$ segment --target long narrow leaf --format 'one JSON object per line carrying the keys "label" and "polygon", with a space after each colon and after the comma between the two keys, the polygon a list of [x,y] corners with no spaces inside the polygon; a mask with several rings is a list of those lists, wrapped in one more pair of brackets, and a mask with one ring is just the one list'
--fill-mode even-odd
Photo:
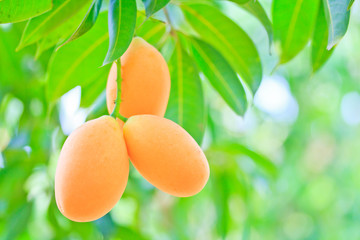
{"label": "long narrow leaf", "polygon": [[230,65],[219,52],[210,45],[200,40],[193,39],[192,43],[192,47],[195,59],[199,67],[215,89],[222,97],[234,112],[240,115],[244,115],[247,105],[247,103],[245,91],[235,71],[231,67]]}
{"label": "long narrow leaf", "polygon": [[63,24],[70,18],[73,16],[85,6],[90,0],[79,0],[75,1],[69,0],[54,0],[53,2],[54,6],[52,10],[42,15],[35,18],[29,20],[26,26],[22,36],[17,50],[36,42],[49,34]]}
{"label": "long narrow leaf", "polygon": [[110,70],[111,65],[107,65],[98,69],[90,79],[88,79],[88,83],[91,83],[89,84],[83,85],[81,89],[81,107],[89,107],[99,96],[106,88],[106,80]]}
{"label": "long narrow leaf", "polygon": [[254,44],[247,34],[235,23],[217,9],[211,6],[202,4],[193,4],[189,5],[183,5],[181,6],[186,18],[192,27],[197,31],[201,38],[203,40],[209,43],[217,49],[240,75],[250,88],[255,92],[259,86],[262,76],[262,70],[260,58],[256,48]]}
{"label": "long narrow leaf", "polygon": [[83,18],[87,11],[88,6],[84,5],[75,15],[67,19],[59,26],[37,42],[37,47],[36,58],[37,58],[46,50],[54,46],[63,42],[75,31],[77,27],[81,22]]}
{"label": "long narrow leaf", "polygon": [[352,6],[355,1],[356,0],[350,0],[349,4],[348,5],[347,10],[350,10]]}
{"label": "long narrow leaf", "polygon": [[109,26],[109,46],[107,54],[103,63],[103,65],[114,62],[116,60],[124,53],[130,44],[133,37],[136,23],[136,13],[137,15],[136,0],[111,0],[109,6],[108,18]]}
{"label": "long narrow leaf", "polygon": [[199,144],[201,144],[205,127],[205,122],[204,99],[202,86],[197,69],[191,57],[184,51],[179,43],[177,43],[174,53],[169,62],[169,67],[171,78],[171,88],[170,97],[165,117],[170,119],[182,126]]}
{"label": "long narrow leaf", "polygon": [[250,149],[246,146],[239,143],[235,143],[229,142],[231,143],[224,143],[217,145],[213,146],[212,149],[217,150],[224,151],[230,154],[245,155],[251,158],[255,163],[266,171],[270,176],[275,177],[277,176],[277,168],[275,164],[269,159],[262,155]]}
{"label": "long narrow leaf", "polygon": [[146,21],[146,17],[143,15],[139,15],[137,18],[137,23],[141,24],[141,26],[140,27],[136,29],[136,35],[141,37],[145,40],[152,45],[157,46],[160,42],[160,41],[166,32],[166,27],[165,23],[158,20],[148,19]]}
{"label": "long narrow leaf", "polygon": [[93,0],[93,1],[86,15],[80,25],[68,40],[63,44],[65,44],[78,38],[87,32],[92,28],[96,21],[101,8],[102,2],[102,0]]}
{"label": "long narrow leaf", "polygon": [[44,13],[52,9],[52,0],[15,0],[7,1],[0,1],[0,24],[3,23],[17,22],[26,20],[32,17],[35,17]]}
{"label": "long narrow leaf", "polygon": [[[246,3],[240,4],[238,5],[242,8],[250,13],[258,19],[262,24],[267,32],[269,40],[269,47],[270,49],[273,39],[273,33],[272,24],[264,9],[260,3],[258,2],[260,1],[247,1]],[[230,0],[233,2],[238,2],[238,0]]]}
{"label": "long narrow leaf", "polygon": [[286,63],[296,56],[306,45],[310,39],[314,28],[319,5],[319,0],[273,0],[273,23],[275,44],[280,55],[280,63]]}
{"label": "long narrow leaf", "polygon": [[324,0],[326,17],[327,19],[329,31],[329,35],[327,48],[330,49],[338,43],[346,33],[348,27],[350,14],[350,9],[349,11],[348,7],[350,3],[350,0],[341,0],[343,1],[335,0]]}
{"label": "long narrow leaf", "polygon": [[[47,88],[47,96],[49,101],[54,101],[71,89],[78,85],[82,87],[93,84],[93,81],[105,81],[107,73],[105,70],[105,76],[101,77],[98,73],[104,71],[101,67],[102,60],[106,53],[108,37],[107,30],[107,19],[106,14],[100,14],[98,21],[92,29],[84,36],[66,45],[56,52],[50,62],[48,71]],[[100,76],[95,80],[94,76]]]}
{"label": "long narrow leaf", "polygon": [[146,16],[149,17],[153,14],[160,10],[162,8],[166,6],[170,1],[171,0],[142,0],[144,4],[146,13]]}
{"label": "long narrow leaf", "polygon": [[334,48],[330,49],[332,50],[327,50],[328,38],[329,33],[328,31],[326,18],[325,15],[325,11],[324,6],[321,2],[316,24],[316,25],[312,41],[311,50],[312,48],[312,64],[313,72],[317,71],[326,61],[330,56],[332,53]]}

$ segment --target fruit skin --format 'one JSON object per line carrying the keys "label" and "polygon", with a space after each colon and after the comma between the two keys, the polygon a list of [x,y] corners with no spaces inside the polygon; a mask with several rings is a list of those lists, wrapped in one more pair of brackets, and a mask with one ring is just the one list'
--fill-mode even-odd
{"label": "fruit skin", "polygon": [[[121,58],[121,73],[122,79],[121,90],[121,97],[120,114],[128,118],[130,116],[142,114],[150,114],[160,116],[164,116],[169,98],[170,90],[170,73],[166,61],[158,50],[140,37],[135,37],[126,51]],[[108,78],[106,90],[107,102],[107,107],[110,114],[114,107],[114,103],[117,93],[117,85],[116,81],[117,75],[117,67],[114,62],[110,71]]]}
{"label": "fruit skin", "polygon": [[180,197],[186,197],[194,195],[202,190],[206,183],[209,177],[209,166],[206,158],[202,150],[193,138],[180,126],[170,120],[156,116],[150,115],[137,115],[128,119],[123,128],[124,132],[124,136],[130,159],[133,164],[143,177],[156,187],[169,194]]}
{"label": "fruit skin", "polygon": [[129,163],[127,151],[120,126],[111,116],[103,116],[87,122],[73,132],[66,140],[61,151],[56,171],[55,182],[55,196],[58,207],[64,216],[74,221],[81,222],[96,220],[104,215],[112,209],[122,195],[126,186],[129,172]]}

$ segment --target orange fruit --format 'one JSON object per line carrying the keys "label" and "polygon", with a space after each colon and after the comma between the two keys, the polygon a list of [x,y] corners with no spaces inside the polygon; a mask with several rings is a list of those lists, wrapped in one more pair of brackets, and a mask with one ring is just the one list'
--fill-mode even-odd
{"label": "orange fruit", "polygon": [[63,146],[60,155],[56,171],[55,182],[55,195],[57,204],[59,209],[64,216],[74,221],[82,222],[95,220],[103,216],[108,213],[121,197],[126,186],[129,172],[129,165],[128,156],[121,128],[117,122],[110,116],[104,116],[87,122],[70,134]]}
{"label": "orange fruit", "polygon": [[160,117],[152,115],[137,115],[128,119],[123,128],[125,141],[130,159],[135,167],[143,177],[156,187],[169,194],[180,197],[185,197],[194,195],[203,189],[209,177],[209,166],[206,157],[198,144],[182,127],[170,120]]}
{"label": "orange fruit", "polygon": [[[164,116],[169,98],[170,90],[170,76],[167,64],[165,60],[159,51],[140,37],[135,37],[126,51],[121,58],[121,74],[122,78],[121,91],[121,97],[120,114],[128,118],[130,116],[142,114],[150,114],[160,116]],[[116,81],[117,77],[117,67],[115,62],[110,71],[108,78],[106,90],[107,102],[107,107],[110,114],[113,110],[115,101],[117,94],[117,85]]]}

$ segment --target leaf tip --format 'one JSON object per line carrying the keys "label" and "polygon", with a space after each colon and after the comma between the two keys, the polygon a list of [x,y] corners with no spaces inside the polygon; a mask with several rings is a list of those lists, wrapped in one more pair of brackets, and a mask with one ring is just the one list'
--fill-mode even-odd
{"label": "leaf tip", "polygon": [[20,51],[23,47],[21,43],[21,41],[16,48],[15,51],[16,52]]}
{"label": "leaf tip", "polygon": [[107,58],[105,58],[105,59],[100,67],[103,67],[113,62],[111,61]]}
{"label": "leaf tip", "polygon": [[70,41],[71,40],[68,40],[66,41],[57,47],[55,48],[55,52],[56,52]]}
{"label": "leaf tip", "polygon": [[281,64],[281,60],[279,61],[278,61],[276,65],[275,65],[273,69],[270,73],[270,75],[273,75],[278,69],[282,63]]}
{"label": "leaf tip", "polygon": [[330,51],[330,50],[337,44],[332,42],[327,45],[326,50]]}

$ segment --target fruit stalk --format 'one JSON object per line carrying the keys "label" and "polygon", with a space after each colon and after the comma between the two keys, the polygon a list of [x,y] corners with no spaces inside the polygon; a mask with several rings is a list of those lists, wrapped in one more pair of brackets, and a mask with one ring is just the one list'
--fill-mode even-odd
{"label": "fruit stalk", "polygon": [[112,113],[109,115],[116,119],[117,118],[121,119],[124,122],[128,121],[127,120],[127,118],[123,116],[119,113],[121,100],[121,85],[122,81],[121,72],[121,62],[120,57],[117,61],[116,59],[117,69],[117,80],[116,78],[117,86],[117,94],[115,102],[115,106]]}

